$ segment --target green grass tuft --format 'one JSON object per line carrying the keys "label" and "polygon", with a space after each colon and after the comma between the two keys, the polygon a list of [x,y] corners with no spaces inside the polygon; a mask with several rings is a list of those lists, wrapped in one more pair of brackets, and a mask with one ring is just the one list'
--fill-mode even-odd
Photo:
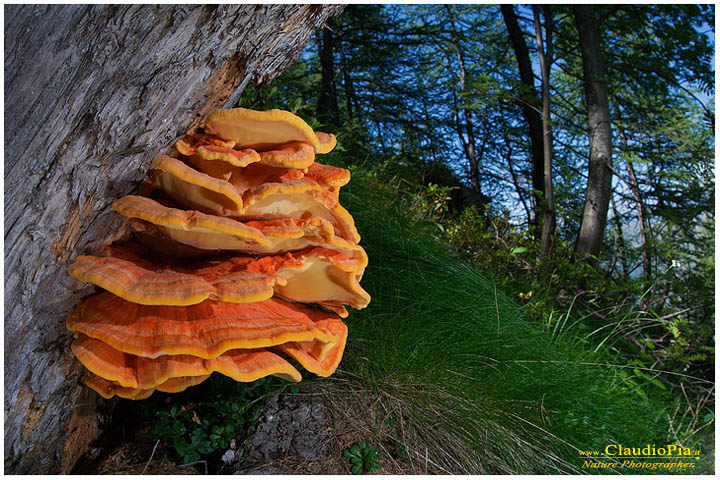
{"label": "green grass tuft", "polygon": [[[384,422],[417,474],[433,465],[437,470],[455,473],[616,473],[606,468],[595,472],[584,467],[577,450],[603,450],[608,443],[639,447],[667,444],[667,414],[659,401],[639,397],[621,381],[618,368],[586,364],[598,361],[592,351],[566,331],[560,337],[534,329],[519,307],[476,270],[460,261],[450,247],[434,239],[395,205],[395,195],[373,183],[363,169],[355,169],[352,182],[341,191],[341,202],[354,216],[370,261],[361,284],[374,297],[368,309],[350,312],[348,345],[335,385],[353,385],[375,395]],[[633,473],[649,472],[616,468],[616,472]]]}

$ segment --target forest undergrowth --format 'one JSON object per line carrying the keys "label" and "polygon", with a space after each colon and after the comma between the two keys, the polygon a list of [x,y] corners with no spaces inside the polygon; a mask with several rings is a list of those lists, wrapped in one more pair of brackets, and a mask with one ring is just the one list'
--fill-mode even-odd
{"label": "forest undergrowth", "polygon": [[[332,378],[305,379],[300,392],[320,396],[340,420],[342,438],[367,441],[378,448],[384,472],[415,474],[438,473],[466,474],[711,473],[714,460],[710,394],[703,399],[676,401],[673,388],[663,383],[664,375],[621,358],[611,347],[613,341],[593,342],[577,305],[558,315],[543,316],[547,310],[522,301],[512,283],[497,281],[504,273],[499,268],[490,274],[455,246],[440,237],[448,233],[434,224],[439,218],[418,217],[417,202],[427,201],[427,197],[402,193],[388,179],[366,167],[352,167],[352,182],[343,189],[341,200],[354,215],[370,260],[362,284],[374,298],[366,309],[352,312],[347,321],[349,336],[344,359]],[[231,443],[248,437],[270,392],[290,392],[290,386],[276,380],[239,385],[216,378],[207,387],[190,389],[184,394],[153,397],[124,412],[137,418],[143,431],[134,433],[145,458],[166,462],[169,469],[190,464],[199,471],[224,472],[219,456]],[[602,453],[608,445],[642,446],[679,443],[702,452],[694,468],[683,470],[628,469]],[[699,381],[688,375],[666,372],[682,385]],[[289,463],[284,468],[307,473],[307,465]],[[607,468],[590,469],[583,463],[611,462]],[[137,470],[146,460],[135,457]],[[340,450],[332,454],[341,465]],[[579,452],[598,452],[588,458]]]}
{"label": "forest undergrowth", "polygon": [[[592,315],[593,302],[579,302],[575,292],[566,300],[550,298],[551,288],[532,296],[520,273],[526,262],[515,258],[530,251],[517,244],[505,247],[505,263],[515,263],[514,269],[496,262],[508,238],[491,229],[482,252],[448,244],[447,237],[463,229],[443,215],[444,193],[425,188],[422,194],[399,193],[404,187],[381,172],[362,167],[355,169],[344,199],[355,216],[371,261],[363,283],[374,298],[368,309],[353,314],[349,322],[350,336],[347,354],[338,377],[377,396],[377,406],[396,429],[393,439],[399,452],[415,451],[415,463],[422,465],[423,447],[446,446],[433,454],[442,471],[457,473],[588,473],[578,451],[603,450],[609,444],[637,445],[678,443],[702,450],[706,469],[713,464],[712,412],[713,382],[688,375],[645,366],[617,347],[623,326],[616,323],[614,331],[596,335],[586,317]],[[643,312],[631,306],[619,314],[636,323]],[[476,258],[494,249],[490,259],[480,262]],[[687,395],[690,384],[705,394]],[[682,386],[673,389],[666,377]],[[491,220],[483,216],[476,228]]]}
{"label": "forest undergrowth", "polygon": [[[557,259],[545,265],[533,260],[532,242],[523,241],[498,219],[472,209],[457,213],[449,211],[446,188],[412,184],[386,168],[349,164],[342,142],[327,162],[351,168],[352,182],[341,190],[341,202],[353,213],[370,261],[361,284],[374,298],[366,309],[352,312],[347,321],[349,337],[343,361],[332,378],[305,379],[299,393],[319,395],[334,413],[344,439],[369,442],[378,448],[384,473],[522,474],[575,473],[711,473],[714,467],[713,410],[713,382],[681,372],[647,366],[644,358],[623,343],[627,326],[642,325],[648,316],[637,304],[608,308],[612,298],[593,269]],[[290,386],[276,380],[239,386],[214,377],[207,388],[190,388],[185,394],[157,396],[122,410],[137,419],[138,429],[129,444],[144,445],[133,459],[138,470],[148,458],[169,463],[167,468],[190,465],[202,472],[223,473],[220,455],[228,447],[249,437],[269,393],[290,392]],[[677,444],[702,452],[691,470],[629,469],[602,453],[608,445],[643,446]],[[585,293],[563,287],[583,277]],[[309,474],[308,465],[286,463],[284,468]],[[332,454],[336,461],[330,469],[342,464],[340,445]],[[605,468],[588,468],[585,463],[609,462]],[[615,322],[611,327],[595,328],[597,320]],[[543,290],[536,281],[541,275],[550,279]],[[475,243],[458,241],[474,236]]]}

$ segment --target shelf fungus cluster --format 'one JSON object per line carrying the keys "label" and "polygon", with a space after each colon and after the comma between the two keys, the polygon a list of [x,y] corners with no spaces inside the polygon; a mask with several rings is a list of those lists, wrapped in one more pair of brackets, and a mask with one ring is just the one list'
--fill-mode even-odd
{"label": "shelf fungus cluster", "polygon": [[318,376],[331,376],[342,358],[348,331],[342,319],[349,315],[345,307],[364,308],[371,298],[359,284],[368,260],[352,217],[338,202],[339,189],[349,181],[349,171],[315,162],[315,156],[334,149],[335,136],[313,131],[302,119],[286,111],[220,110],[208,117],[203,133],[191,132],[176,143],[177,155],[157,157],[142,189],[143,196],[131,195],[118,199],[112,207],[127,219],[133,233],[131,241],[108,246],[101,256],[81,256],[68,268],[71,277],[94,284],[107,291],[83,300],[69,315],[66,326],[76,334],[71,350],[90,373],[85,383],[104,397],[145,398],[154,391],[179,392],[208,378],[215,371],[244,383],[269,375],[299,382],[301,375],[288,358]]}

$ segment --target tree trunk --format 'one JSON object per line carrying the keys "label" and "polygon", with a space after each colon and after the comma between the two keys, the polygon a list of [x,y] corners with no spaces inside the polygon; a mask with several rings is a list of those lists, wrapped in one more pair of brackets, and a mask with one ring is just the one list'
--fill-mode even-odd
{"label": "tree trunk", "polygon": [[618,241],[616,254],[619,259],[621,266],[623,281],[627,281],[629,277],[628,273],[629,271],[627,260],[627,249],[622,228],[622,222],[613,196],[611,195],[610,203],[613,213],[614,224]]}
{"label": "tree trunk", "polygon": [[[636,204],[636,210],[640,229],[641,241],[640,249],[641,249],[643,272],[643,291],[649,288],[649,281],[651,277],[651,264],[648,237],[648,230],[646,208],[632,162],[627,155],[625,161],[628,174],[629,186]],[[625,132],[621,126],[619,133],[622,147],[625,152],[629,151]]]}
{"label": "tree trunk", "polygon": [[531,143],[532,180],[534,204],[530,225],[537,226],[542,215],[542,193],[544,189],[544,154],[543,129],[541,116],[538,110],[534,105],[538,104],[538,93],[535,87],[535,82],[527,46],[522,31],[519,26],[516,13],[513,5],[501,5],[501,10],[503,17],[517,61],[521,80],[526,87],[528,92],[524,97],[521,103],[523,115],[528,125],[528,130]]}
{"label": "tree trunk", "polygon": [[605,68],[599,24],[591,5],[574,5],[575,21],[579,36],[579,42],[581,50],[588,116],[590,155],[587,190],[581,226],[575,247],[575,252],[580,259],[593,263],[602,246],[609,201],[611,194],[612,168],[612,144],[608,98],[605,80]]}
{"label": "tree trunk", "polygon": [[333,29],[336,23],[330,19],[327,26],[318,34],[319,44],[319,55],[321,66],[321,89],[318,98],[318,102],[316,112],[320,121],[325,124],[330,124],[337,127],[339,123],[339,114],[337,93],[336,86],[334,54],[335,50],[335,42]]}
{"label": "tree trunk", "polygon": [[67,267],[80,254],[99,254],[103,247],[122,235],[123,218],[111,210],[112,201],[133,191],[150,166],[150,159],[166,151],[182,133],[199,125],[205,115],[216,108],[234,106],[247,83],[268,82],[296,59],[310,34],[343,7],[284,5],[181,6],[101,5],[89,6],[5,5],[5,465],[6,473],[67,473],[101,431],[116,402],[104,400],[80,382],[81,368],[69,350],[73,335],[65,327],[65,318],[78,301],[95,289],[68,276]]}
{"label": "tree trunk", "polygon": [[[342,44],[339,49],[341,58],[341,66],[343,73],[343,89],[345,94],[347,117],[351,122],[354,121],[361,125],[359,101],[355,92],[350,67],[346,59]],[[382,136],[380,136],[381,140],[382,142]]]}
{"label": "tree trunk", "polygon": [[636,175],[631,160],[627,158],[626,165],[629,176],[631,190],[636,201],[636,209],[641,232],[641,246],[643,270],[643,279],[645,280],[644,289],[649,288],[651,273],[651,264],[648,237],[648,228],[645,203],[643,200]]}
{"label": "tree trunk", "polygon": [[542,208],[543,215],[542,230],[540,245],[540,257],[544,258],[549,253],[551,240],[555,227],[555,218],[552,179],[552,130],[550,120],[550,68],[552,61],[552,33],[553,21],[548,5],[542,6],[545,20],[545,47],[543,47],[542,30],[538,5],[533,5],[536,35],[542,79],[542,85],[543,164],[544,193]]}
{"label": "tree trunk", "polygon": [[512,155],[512,146],[508,134],[505,134],[504,137],[507,149],[506,160],[511,177],[513,185],[520,201],[525,211],[528,218],[528,222],[530,222],[531,212],[523,196],[523,191],[520,185],[517,175],[514,170],[513,166]]}
{"label": "tree trunk", "polygon": [[[467,108],[463,108],[464,124],[464,132],[467,138],[466,142],[462,137],[462,132],[459,130],[460,139],[464,146],[466,157],[468,160],[470,168],[470,181],[472,190],[482,195],[479,174],[479,163],[477,153],[471,109]],[[457,55],[459,71],[458,75],[460,86],[460,92],[466,92],[466,69],[464,55],[463,51],[461,47],[454,21],[450,9],[446,4],[445,8],[451,19],[452,37],[454,47]]]}

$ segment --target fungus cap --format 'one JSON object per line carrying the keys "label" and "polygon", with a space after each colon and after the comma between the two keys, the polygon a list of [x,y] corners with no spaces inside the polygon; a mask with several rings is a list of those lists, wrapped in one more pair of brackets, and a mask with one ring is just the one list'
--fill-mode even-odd
{"label": "fungus cap", "polygon": [[131,355],[114,349],[101,341],[79,334],[71,347],[73,352],[80,362],[91,372],[107,380],[117,382],[119,386],[145,390],[155,388],[171,378],[182,377],[195,377],[217,372],[230,377],[239,382],[250,382],[266,376],[273,375],[291,381],[301,381],[301,375],[292,365],[278,355],[263,349],[237,349],[228,351],[215,358],[205,359],[189,355],[164,355],[153,359]]}
{"label": "fungus cap", "polygon": [[295,251],[317,246],[335,249],[349,256],[360,255],[364,260],[363,269],[367,264],[367,256],[361,246],[335,235],[333,225],[323,218],[315,217],[300,219],[295,218],[242,222],[228,218],[169,207],[149,198],[131,195],[121,198],[113,203],[113,208],[124,216],[139,220],[130,223],[130,227],[137,232],[146,233],[145,242],[159,252],[172,252],[180,250],[171,243],[176,242],[201,251],[185,251],[180,255],[201,256],[206,251],[226,250],[254,254],[277,254],[288,251]]}
{"label": "fungus cap", "polygon": [[[283,110],[256,111],[240,108],[216,111],[207,118],[204,133],[190,132],[175,144],[182,160],[165,155],[155,158],[148,180],[141,188],[141,194],[153,195],[158,201],[132,195],[116,201],[112,207],[127,217],[136,237],[155,253],[133,244],[107,246],[103,257],[80,256],[69,269],[70,275],[109,290],[81,302],[68,317],[67,326],[77,335],[71,350],[91,374],[85,382],[104,397],[145,398],[155,391],[177,392],[201,382],[216,371],[243,383],[272,374],[294,382],[301,379],[299,372],[275,351],[293,358],[310,371],[325,377],[333,373],[341,360],[347,338],[347,326],[336,316],[347,317],[345,305],[363,309],[371,297],[359,284],[368,260],[352,217],[339,203],[339,189],[350,181],[349,171],[315,162],[315,155],[330,152],[338,144],[335,135],[315,131],[299,117]],[[187,259],[221,253],[214,260],[192,261]],[[304,303],[316,303],[328,310],[313,309]],[[226,251],[262,256],[257,258]],[[172,201],[156,191],[161,189]]]}
{"label": "fungus cap", "polygon": [[209,214],[228,217],[241,220],[261,220],[285,218],[305,218],[314,216],[326,219],[333,225],[337,234],[343,238],[358,243],[360,238],[351,215],[338,203],[336,187],[324,187],[310,178],[279,178],[278,182],[265,183],[243,190],[238,187],[240,180],[236,180],[234,184],[225,179],[212,176],[198,171],[178,160],[167,156],[160,156],[153,161],[154,168],[150,173],[150,181],[153,186],[160,189],[176,202],[182,206]]}
{"label": "fungus cap", "polygon": [[345,304],[357,309],[361,309],[367,306],[372,298],[360,285],[359,280],[362,275],[362,265],[364,261],[361,257],[348,257],[342,253],[334,250],[317,247],[293,253],[293,257],[302,262],[303,266],[296,269],[289,269],[277,272],[288,280],[285,285],[276,285],[274,289],[276,294],[295,301],[318,303],[322,305],[328,304],[341,306]]}
{"label": "fungus cap", "polygon": [[318,139],[319,143],[319,149],[316,153],[324,154],[328,153],[334,149],[337,143],[335,135],[317,131],[315,133]]}
{"label": "fungus cap", "polygon": [[370,295],[358,284],[366,261],[363,250],[350,257],[339,251],[317,247],[283,255],[259,257],[239,256],[218,260],[203,261],[182,265],[163,262],[156,258],[151,261],[141,256],[139,245],[128,244],[124,246],[114,246],[105,248],[106,257],[81,256],[69,268],[69,273],[79,280],[93,283],[128,301],[144,305],[186,306],[196,304],[208,299],[237,303],[258,302],[269,298],[275,293],[294,301],[322,303],[347,304],[355,308],[363,308],[370,302]]}
{"label": "fungus cap", "polygon": [[162,190],[181,205],[208,213],[212,213],[222,216],[232,216],[232,213],[242,211],[243,207],[242,197],[232,185],[226,181],[197,171],[189,167],[182,162],[166,155],[161,155],[153,160],[153,169],[149,173],[149,180],[151,185]]}
{"label": "fungus cap", "polygon": [[289,112],[275,109],[266,111],[255,111],[243,108],[235,108],[224,110],[219,110],[209,115],[206,121],[205,132],[227,140],[235,141],[236,146],[244,148],[252,148],[256,150],[266,150],[282,144],[294,141],[299,141],[311,144],[316,152],[320,150],[320,142],[317,136],[310,126],[301,118]]}
{"label": "fungus cap", "polygon": [[84,380],[84,383],[104,398],[109,399],[116,395],[121,398],[136,400],[141,400],[149,397],[156,390],[168,393],[178,393],[183,391],[189,387],[199,384],[206,380],[211,375],[205,375],[189,377],[181,377],[171,378],[152,389],[144,389],[126,387],[122,387],[116,382],[107,380],[94,374],[88,374]]}
{"label": "fungus cap", "polygon": [[321,377],[327,377],[333,374],[337,368],[342,358],[347,338],[348,329],[342,321],[336,318],[332,318],[322,322],[321,326],[331,332],[335,338],[335,341],[331,343],[321,343],[316,341],[298,342],[289,342],[275,347],[276,350],[286,354],[293,358],[307,370]]}
{"label": "fungus cap", "polygon": [[[179,306],[196,304],[208,299],[214,299],[236,303],[256,302],[268,299],[273,295],[273,288],[275,284],[285,283],[285,279],[271,272],[259,272],[252,267],[253,258],[239,258],[221,261],[197,262],[188,267],[173,265],[156,260],[152,261],[139,256],[137,246],[108,246],[104,252],[110,256],[80,256],[68,269],[70,275],[79,280],[95,284],[131,302],[146,305],[170,305]],[[288,259],[286,263],[278,264],[279,268],[290,265],[299,266],[303,264],[295,259]]]}
{"label": "fungus cap", "polygon": [[209,300],[188,307],[139,305],[122,299],[107,291],[89,298],[77,305],[67,318],[67,328],[76,332],[101,341],[119,351],[141,357],[154,358],[165,355],[190,355],[205,359],[214,358],[229,350],[264,348],[288,342],[317,341],[321,343],[336,342],[335,336],[323,326],[336,315],[274,298],[260,302],[237,304]]}
{"label": "fungus cap", "polygon": [[305,175],[306,178],[310,178],[322,185],[326,185],[339,188],[347,184],[350,180],[350,173],[348,170],[328,165],[321,164],[317,162],[315,162],[309,166]]}
{"label": "fungus cap", "polygon": [[234,149],[235,142],[231,141],[225,141],[213,136],[209,135],[198,134],[191,132],[176,142],[175,146],[179,153],[186,156],[198,156],[207,160],[221,160],[229,163],[237,167],[244,167],[252,163],[260,161],[260,156],[254,149],[246,149],[238,150]]}
{"label": "fungus cap", "polygon": [[191,160],[220,161],[226,162],[235,167],[246,167],[251,164],[258,162],[271,166],[277,167],[303,169],[312,164],[315,158],[315,150],[312,144],[299,141],[287,142],[259,152],[250,148],[240,150],[232,148],[233,141],[224,141],[210,135],[201,135],[193,133],[187,135],[176,142],[176,149],[182,155],[187,157]]}
{"label": "fungus cap", "polygon": [[201,235],[225,235],[237,239],[238,243],[246,247],[249,251],[255,246],[272,247],[272,239],[268,237],[259,229],[229,218],[205,214],[194,210],[189,211],[166,207],[154,200],[140,196],[131,195],[120,198],[111,207],[127,218],[135,218],[161,226],[170,231],[187,232],[197,232]]}
{"label": "fungus cap", "polygon": [[309,167],[314,161],[315,157],[315,151],[313,146],[307,143],[295,141],[276,146],[272,149],[259,152],[260,162],[264,164],[272,166],[289,168],[300,169]]}
{"label": "fungus cap", "polygon": [[[202,155],[190,155],[184,160],[200,172],[216,178],[229,181],[241,193],[265,183],[277,183],[304,178],[311,179],[323,186],[342,187],[350,181],[350,172],[345,169],[312,161],[313,152],[309,145],[298,142],[292,142],[281,149],[259,153],[261,161],[247,165],[239,165],[231,159],[217,158],[208,158]],[[310,155],[304,159],[302,155]]]}

